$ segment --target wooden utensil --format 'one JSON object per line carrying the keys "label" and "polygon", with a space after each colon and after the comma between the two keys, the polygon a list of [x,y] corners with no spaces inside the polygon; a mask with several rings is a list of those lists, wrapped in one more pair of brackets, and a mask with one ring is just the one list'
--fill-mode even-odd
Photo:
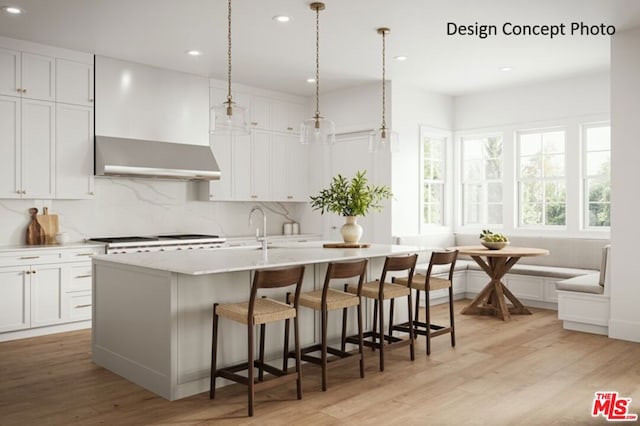
{"label": "wooden utensil", "polygon": [[56,244],[56,235],[59,230],[59,224],[58,215],[48,213],[48,208],[44,206],[43,210],[43,214],[37,216],[37,220],[40,225],[44,230],[45,234],[45,244]]}
{"label": "wooden utensil", "polygon": [[45,232],[44,230],[38,221],[38,208],[30,208],[29,211],[31,217],[31,221],[27,228],[26,235],[26,245],[38,245],[45,244],[46,238]]}

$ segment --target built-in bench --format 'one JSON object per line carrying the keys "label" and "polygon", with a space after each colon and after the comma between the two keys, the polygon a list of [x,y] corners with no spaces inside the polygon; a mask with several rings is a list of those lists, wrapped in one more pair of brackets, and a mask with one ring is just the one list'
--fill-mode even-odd
{"label": "built-in bench", "polygon": [[[559,310],[559,319],[564,320],[564,327],[568,329],[607,334],[609,300],[608,291],[598,283],[605,280],[606,260],[603,261],[603,247],[609,240],[547,237],[511,237],[511,244],[515,246],[544,248],[550,251],[550,256],[524,257],[505,275],[503,282],[527,306]],[[455,268],[454,283],[454,298],[471,298],[485,287],[488,277],[475,262],[467,256],[460,256]],[[458,246],[479,245],[478,235],[461,234],[440,234],[436,235],[404,236],[395,238],[395,243],[423,246],[428,250],[440,250],[447,247]],[[428,254],[420,258],[416,272],[425,273],[428,265]],[[446,293],[440,295],[434,292],[432,303],[440,303],[446,299]],[[445,271],[435,268],[433,274],[441,274]],[[594,283],[599,287],[584,287],[585,284]],[[565,287],[557,283],[564,283]]]}

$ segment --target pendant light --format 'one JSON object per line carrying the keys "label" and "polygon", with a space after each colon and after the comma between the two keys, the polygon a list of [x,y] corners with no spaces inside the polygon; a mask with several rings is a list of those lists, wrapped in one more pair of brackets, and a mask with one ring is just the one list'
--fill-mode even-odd
{"label": "pendant light", "polygon": [[315,114],[312,118],[304,120],[301,126],[301,141],[303,144],[316,143],[331,143],[335,142],[335,125],[333,121],[326,119],[320,115],[319,108],[319,87],[320,83],[319,74],[319,12],[325,9],[325,4],[320,2],[314,2],[310,4],[310,8],[316,12],[316,68],[315,72],[316,94],[316,109]]}
{"label": "pendant light", "polygon": [[386,124],[386,35],[390,33],[390,28],[377,28],[377,33],[382,35],[382,123],[380,128],[370,133],[369,140],[369,150],[372,152],[388,151],[387,152],[397,151],[398,147],[398,137],[397,133],[388,128]]}
{"label": "pendant light", "polygon": [[231,52],[231,0],[228,0],[228,53],[227,57],[228,61],[227,76],[227,97],[225,101],[212,108],[214,115],[214,124],[211,133],[218,135],[230,134],[245,135],[250,134],[250,129],[246,117],[247,109],[236,104],[233,100],[231,90],[232,57]]}

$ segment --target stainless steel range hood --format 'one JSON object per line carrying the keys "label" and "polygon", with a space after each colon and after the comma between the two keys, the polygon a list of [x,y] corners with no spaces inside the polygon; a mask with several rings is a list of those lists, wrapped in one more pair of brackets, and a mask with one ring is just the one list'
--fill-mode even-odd
{"label": "stainless steel range hood", "polygon": [[219,180],[221,175],[220,169],[209,146],[163,142],[102,136],[96,135],[95,168],[95,175],[101,176],[148,177],[187,180]]}

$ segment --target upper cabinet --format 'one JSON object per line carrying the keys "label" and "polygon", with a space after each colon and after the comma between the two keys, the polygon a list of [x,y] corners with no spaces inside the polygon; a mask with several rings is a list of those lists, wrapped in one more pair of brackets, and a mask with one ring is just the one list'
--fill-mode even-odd
{"label": "upper cabinet", "polygon": [[299,134],[302,122],[305,118],[305,107],[303,104],[278,100],[274,100],[272,106],[272,127],[273,131],[291,134]]}
{"label": "upper cabinet", "polygon": [[63,59],[56,59],[56,82],[57,102],[85,106],[93,106],[94,100],[94,79],[93,64],[81,63]]}
{"label": "upper cabinet", "polygon": [[56,71],[54,58],[47,56],[8,49],[0,48],[0,94],[25,98],[49,101],[55,101],[55,79]]}
{"label": "upper cabinet", "polygon": [[93,55],[17,40],[0,37],[0,198],[46,199],[63,198],[75,199],[92,197],[93,190]]}

